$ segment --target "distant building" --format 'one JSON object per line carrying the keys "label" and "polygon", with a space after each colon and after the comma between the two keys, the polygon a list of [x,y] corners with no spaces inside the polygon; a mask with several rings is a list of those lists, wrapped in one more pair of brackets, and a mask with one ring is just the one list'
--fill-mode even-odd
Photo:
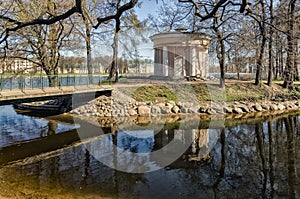
{"label": "distant building", "polygon": [[15,58],[14,59],[10,58],[11,59],[6,59],[2,62],[0,64],[0,73],[8,72],[9,73],[27,73],[31,72],[35,70],[34,63],[28,60],[26,60]]}
{"label": "distant building", "polygon": [[156,34],[149,38],[154,42],[154,49],[155,53],[154,58],[154,75],[161,76],[168,76],[172,78],[176,78],[188,76],[193,76],[206,77],[208,74],[208,50],[211,38],[207,35],[202,33],[180,32],[170,32],[166,33],[162,33]]}

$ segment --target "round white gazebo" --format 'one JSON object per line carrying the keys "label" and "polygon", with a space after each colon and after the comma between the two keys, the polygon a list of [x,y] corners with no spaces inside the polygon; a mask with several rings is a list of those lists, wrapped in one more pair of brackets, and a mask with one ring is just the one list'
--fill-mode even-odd
{"label": "round white gazebo", "polygon": [[182,32],[169,32],[163,33],[156,34],[150,37],[154,44],[154,49],[155,53],[154,58],[154,76],[168,76],[172,78],[177,78],[189,76],[202,77],[206,77],[208,73],[208,50],[211,38],[207,35],[202,33]]}

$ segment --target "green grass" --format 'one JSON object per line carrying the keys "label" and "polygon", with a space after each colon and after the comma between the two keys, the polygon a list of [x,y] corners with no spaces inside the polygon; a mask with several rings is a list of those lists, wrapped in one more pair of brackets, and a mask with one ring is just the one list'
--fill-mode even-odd
{"label": "green grass", "polygon": [[296,91],[293,91],[288,93],[290,96],[298,97],[296,98],[300,99],[300,92]]}
{"label": "green grass", "polygon": [[123,77],[119,79],[119,82],[122,83],[127,82],[129,80],[127,78],[123,78]]}
{"label": "green grass", "polygon": [[296,91],[289,91],[275,84],[271,87],[264,85],[260,87],[256,86],[252,83],[237,83],[227,84],[224,90],[218,87],[218,85],[209,85],[201,83],[192,84],[188,84],[182,83],[183,84],[170,85],[166,86],[157,84],[132,88],[133,89],[127,92],[131,95],[138,101],[162,102],[173,101],[188,102],[186,101],[192,102],[199,101],[197,102],[214,101],[225,101],[229,102],[238,101],[249,101],[253,102],[265,99],[277,98],[288,99],[300,99],[300,92]]}
{"label": "green grass", "polygon": [[133,98],[137,100],[138,101],[147,101],[154,102],[158,101],[161,102],[172,101],[176,101],[177,98],[174,91],[167,87],[162,85],[148,85],[150,86],[146,86],[138,87],[133,93]]}
{"label": "green grass", "polygon": [[200,101],[209,101],[211,100],[211,96],[206,84],[193,84],[192,87],[199,102]]}
{"label": "green grass", "polygon": [[251,83],[238,83],[234,84],[230,84],[226,85],[226,97],[228,102],[235,101],[256,101],[262,99],[267,96],[268,91],[265,90],[264,87],[258,87]]}
{"label": "green grass", "polygon": [[[272,83],[281,85],[285,82],[281,79],[279,80],[272,80]],[[294,83],[293,81],[294,85],[300,85],[300,81],[294,81]],[[267,80],[262,80],[262,82],[266,84],[267,82]]]}
{"label": "green grass", "polygon": [[99,85],[109,85],[115,83],[114,81],[110,80],[103,80],[99,82]]}

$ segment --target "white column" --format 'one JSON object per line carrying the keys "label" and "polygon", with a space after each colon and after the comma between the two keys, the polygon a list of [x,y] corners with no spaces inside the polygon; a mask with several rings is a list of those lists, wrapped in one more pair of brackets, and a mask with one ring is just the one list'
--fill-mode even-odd
{"label": "white column", "polygon": [[159,49],[157,48],[155,48],[154,51],[154,75],[160,75],[159,70],[160,66],[159,59],[160,61],[159,55],[160,57],[159,53]]}
{"label": "white column", "polygon": [[191,48],[191,57],[192,55],[191,60],[192,65],[191,68],[191,76],[195,76],[196,74],[196,68],[198,67],[197,56],[197,50],[195,46]]}
{"label": "white column", "polygon": [[249,62],[246,62],[246,71],[244,72],[249,73]]}
{"label": "white column", "polygon": [[203,52],[203,61],[204,65],[203,63],[203,68],[204,74],[203,72],[203,77],[207,77],[209,72],[209,66],[208,68],[209,63],[207,62],[209,62],[208,57],[208,50],[205,50],[205,52]]}
{"label": "white column", "polygon": [[199,52],[199,60],[200,66],[199,66],[201,77],[206,77],[207,70],[206,65],[206,53],[202,50],[200,51]]}
{"label": "white column", "polygon": [[162,71],[163,76],[168,76],[168,49],[165,45],[163,48],[163,65],[162,69],[163,67],[163,73]]}
{"label": "white column", "polygon": [[183,77],[187,75],[186,72],[186,68],[185,70],[186,66],[186,60],[188,59],[187,54],[188,48],[185,46],[183,50],[183,55],[182,53],[183,58],[182,63],[182,75]]}

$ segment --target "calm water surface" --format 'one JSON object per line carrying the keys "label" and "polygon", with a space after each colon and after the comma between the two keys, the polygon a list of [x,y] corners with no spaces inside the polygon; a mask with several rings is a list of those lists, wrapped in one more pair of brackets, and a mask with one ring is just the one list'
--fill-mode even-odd
{"label": "calm water surface", "polygon": [[[104,124],[104,122],[94,118],[87,122],[82,121],[76,124],[66,115],[49,118],[34,118],[18,114],[9,106],[0,109],[5,111],[0,112],[0,165],[0,197],[13,198],[148,198],[283,198],[300,198],[300,116],[296,113],[276,117],[251,120],[246,120],[242,122],[226,121],[224,128],[215,128],[207,129],[206,125],[198,124],[193,124],[194,120],[184,119],[170,121],[163,125],[150,119],[138,119],[133,122],[137,125],[132,125],[128,122]],[[135,165],[139,164],[151,167],[161,167],[160,163],[151,157],[151,152],[160,150],[173,141],[191,144],[186,151],[173,163],[156,171],[144,173],[129,173],[116,170],[98,161],[102,158],[129,170]],[[87,128],[85,125],[89,126],[86,136],[79,136],[74,129]],[[124,155],[124,151],[142,154],[137,157]],[[170,154],[170,151],[164,150],[166,160]],[[102,128],[94,128],[97,122],[102,124]],[[82,142],[77,140],[82,137]]]}

